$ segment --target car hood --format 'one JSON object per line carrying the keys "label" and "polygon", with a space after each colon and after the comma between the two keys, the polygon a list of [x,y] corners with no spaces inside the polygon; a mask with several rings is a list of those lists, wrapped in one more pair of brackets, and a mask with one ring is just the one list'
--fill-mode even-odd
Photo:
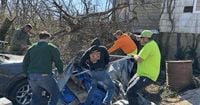
{"label": "car hood", "polygon": [[4,63],[2,64],[7,63],[5,64],[10,63],[22,63],[24,56],[17,55],[9,54],[0,54],[0,62],[1,64]]}

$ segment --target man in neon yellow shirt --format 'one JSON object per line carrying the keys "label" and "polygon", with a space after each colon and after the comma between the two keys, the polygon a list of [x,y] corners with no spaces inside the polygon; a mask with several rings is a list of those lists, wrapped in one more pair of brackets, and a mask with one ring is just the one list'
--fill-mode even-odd
{"label": "man in neon yellow shirt", "polygon": [[126,93],[129,103],[129,105],[138,105],[138,99],[137,101],[138,94],[136,93],[143,89],[151,83],[156,81],[159,75],[160,71],[160,65],[161,57],[159,48],[157,44],[152,38],[153,32],[149,30],[144,30],[139,37],[140,38],[140,42],[143,47],[139,53],[138,55],[133,55],[133,57],[137,62],[138,65],[136,74],[135,74],[129,82],[129,86],[127,90],[127,95]]}

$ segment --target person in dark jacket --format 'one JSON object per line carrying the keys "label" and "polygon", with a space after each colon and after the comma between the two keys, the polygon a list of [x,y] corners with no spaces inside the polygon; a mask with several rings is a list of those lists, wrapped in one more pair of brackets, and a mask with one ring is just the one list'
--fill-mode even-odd
{"label": "person in dark jacket", "polygon": [[107,50],[104,46],[101,46],[100,41],[98,38],[95,38],[92,43],[90,48],[84,53],[81,59],[81,65],[86,68],[91,70],[92,84],[92,86],[89,92],[87,99],[85,103],[85,105],[87,105],[91,98],[92,97],[91,94],[94,90],[96,87],[98,82],[100,81],[104,83],[104,85],[106,85],[107,89],[106,87],[107,92],[105,97],[102,103],[104,105],[109,105],[113,95],[114,91],[114,86],[112,81],[106,69],[109,62],[109,54]]}
{"label": "person in dark jacket", "polygon": [[31,24],[26,24],[26,25],[19,29],[15,31],[11,40],[10,50],[12,54],[13,53],[19,55],[21,55],[25,53],[25,52],[31,44],[30,40],[29,39],[30,36],[29,35],[30,30],[31,32],[32,26]]}
{"label": "person in dark jacket", "polygon": [[60,54],[56,46],[50,43],[48,43],[49,40],[51,35],[48,32],[44,31],[39,34],[40,41],[32,45],[32,47],[28,49],[27,53],[25,55],[23,62],[23,68],[24,72],[28,75],[29,81],[30,87],[31,85],[32,93],[33,93],[31,103],[30,105],[43,105],[41,104],[42,100],[42,91],[45,90],[50,94],[50,99],[48,103],[48,105],[56,105],[58,101],[59,97],[59,89],[57,83],[57,82],[53,76],[52,69],[52,64],[55,63],[55,65],[57,68],[59,75],[58,77],[61,78],[63,77],[63,63],[60,58]]}

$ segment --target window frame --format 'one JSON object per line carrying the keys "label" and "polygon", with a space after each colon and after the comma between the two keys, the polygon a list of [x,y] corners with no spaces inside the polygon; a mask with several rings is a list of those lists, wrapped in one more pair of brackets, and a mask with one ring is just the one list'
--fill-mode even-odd
{"label": "window frame", "polygon": [[197,11],[196,9],[197,1],[199,0],[194,0],[193,11],[193,13],[200,13],[200,10]]}

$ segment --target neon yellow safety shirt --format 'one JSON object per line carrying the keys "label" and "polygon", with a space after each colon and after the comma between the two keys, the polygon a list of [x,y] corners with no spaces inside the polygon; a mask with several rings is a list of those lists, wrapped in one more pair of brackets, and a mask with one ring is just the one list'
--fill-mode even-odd
{"label": "neon yellow safety shirt", "polygon": [[153,40],[149,42],[144,45],[144,46],[139,53],[139,55],[143,60],[142,62],[138,63],[137,74],[140,76],[144,76],[149,78],[154,81],[156,81],[159,75],[160,71],[160,67],[161,57],[159,48],[157,44],[154,40]]}

